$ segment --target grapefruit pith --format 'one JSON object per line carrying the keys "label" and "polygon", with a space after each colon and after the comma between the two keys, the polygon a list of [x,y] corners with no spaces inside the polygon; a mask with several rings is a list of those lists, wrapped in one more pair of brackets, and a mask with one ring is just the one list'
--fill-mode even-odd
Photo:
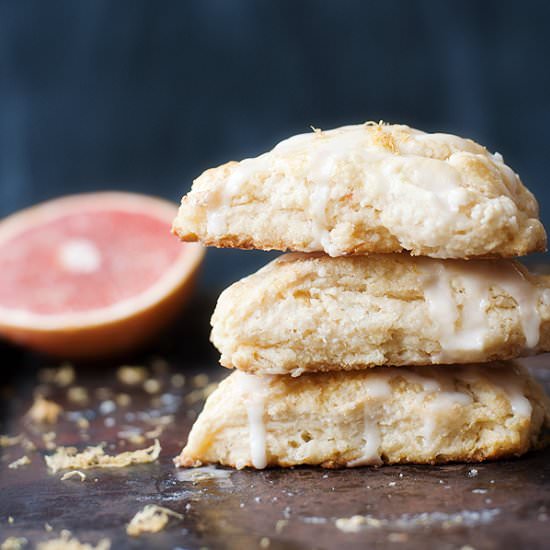
{"label": "grapefruit pith", "polygon": [[127,351],[141,345],[177,315],[192,286],[193,277],[204,254],[204,248],[194,245],[183,245],[170,235],[170,227],[178,206],[160,199],[131,193],[115,192],[102,192],[70,196],[50,201],[19,212],[0,222],[0,334],[12,341],[52,355],[70,358],[94,358]]}

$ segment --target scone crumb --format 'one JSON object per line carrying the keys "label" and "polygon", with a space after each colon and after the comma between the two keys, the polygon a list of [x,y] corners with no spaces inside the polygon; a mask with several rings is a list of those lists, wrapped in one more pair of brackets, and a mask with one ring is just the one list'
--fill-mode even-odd
{"label": "scone crumb", "polygon": [[0,550],[20,550],[24,548],[28,541],[22,537],[18,537],[10,536],[2,542],[0,546]]}
{"label": "scone crumb", "polygon": [[126,393],[120,393],[115,396],[115,401],[118,406],[122,407],[126,407],[130,405],[132,400],[130,395]]}
{"label": "scone crumb", "polygon": [[124,384],[132,386],[142,384],[148,377],[148,372],[146,368],[142,366],[120,366],[117,371],[117,376],[118,380]]}
{"label": "scone crumb", "polygon": [[40,370],[38,376],[40,382],[47,384],[54,384],[61,387],[65,387],[73,384],[76,378],[75,372],[73,366],[69,363],[65,363],[57,368],[45,368]]}
{"label": "scone crumb", "polygon": [[209,381],[209,376],[203,373],[201,374],[195,375],[192,379],[192,385],[196,388],[204,388],[208,385]]}
{"label": "scone crumb", "polygon": [[154,378],[148,378],[143,384],[143,388],[146,393],[151,394],[155,394],[159,393],[161,389],[161,385],[160,381]]}
{"label": "scone crumb", "polygon": [[268,537],[262,537],[259,544],[260,548],[265,549],[269,548],[270,546],[271,541],[270,540]]}
{"label": "scone crumb", "polygon": [[378,519],[367,516],[355,515],[348,518],[338,518],[335,522],[337,528],[341,531],[347,533],[356,533],[366,528],[380,528],[385,523]]}
{"label": "scone crumb", "polygon": [[22,441],[24,435],[20,434],[15,436],[4,435],[0,435],[0,447],[9,447],[14,446],[18,444]]}
{"label": "scone crumb", "polygon": [[178,388],[176,389],[182,388],[185,384],[185,377],[184,375],[180,373],[175,373],[177,374],[172,375],[170,379],[170,383],[173,388]]}
{"label": "scone crumb", "polygon": [[124,430],[118,432],[118,437],[131,443],[136,445],[140,445],[144,443],[146,439],[139,431],[132,429]]}
{"label": "scone crumb", "polygon": [[131,520],[126,529],[127,534],[131,536],[138,536],[144,533],[155,533],[164,529],[168,523],[170,517],[171,517],[181,520],[184,516],[167,508],[156,505],[147,505],[137,513]]}
{"label": "scone crumb", "polygon": [[25,455],[20,458],[10,463],[8,466],[9,469],[16,469],[26,465],[31,464],[31,461],[27,455]]}
{"label": "scone crumb", "polygon": [[42,395],[38,394],[35,398],[34,402],[27,414],[31,420],[37,423],[55,424],[57,421],[63,409],[60,405],[50,400],[45,399]]}
{"label": "scone crumb", "polygon": [[117,455],[106,455],[103,446],[90,447],[79,453],[77,449],[73,447],[58,447],[55,453],[45,457],[46,464],[52,473],[67,469],[111,468],[114,467],[125,467],[134,464],[141,464],[154,462],[159,456],[161,449],[160,442],[156,439],[153,445],[145,449],[123,452]]}
{"label": "scone crumb", "polygon": [[50,524],[46,522],[44,525],[44,529],[46,532],[50,532],[54,529],[53,528]]}
{"label": "scone crumb", "polygon": [[64,481],[70,479],[74,477],[79,477],[82,482],[86,480],[86,474],[83,472],[79,470],[72,470],[70,471],[65,473],[59,480]]}
{"label": "scone crumb", "polygon": [[89,420],[86,418],[82,416],[80,416],[79,418],[78,416],[76,423],[79,429],[84,430],[88,429],[90,424]]}
{"label": "scone crumb", "polygon": [[68,530],[63,530],[58,538],[45,541],[39,542],[37,546],[37,550],[109,550],[111,547],[111,540],[106,538],[100,540],[95,546],[88,543],[81,543],[78,539],[74,538]]}
{"label": "scone crumb", "polygon": [[43,434],[42,438],[44,443],[47,450],[53,450],[57,447],[56,446],[55,440],[57,435],[56,432],[51,431],[44,434]]}
{"label": "scone crumb", "polygon": [[84,406],[88,404],[89,400],[89,395],[87,389],[81,386],[71,386],[67,391],[67,399],[71,402],[78,405]]}
{"label": "scone crumb", "polygon": [[279,535],[288,524],[289,523],[287,519],[281,519],[277,521],[275,525],[275,532]]}

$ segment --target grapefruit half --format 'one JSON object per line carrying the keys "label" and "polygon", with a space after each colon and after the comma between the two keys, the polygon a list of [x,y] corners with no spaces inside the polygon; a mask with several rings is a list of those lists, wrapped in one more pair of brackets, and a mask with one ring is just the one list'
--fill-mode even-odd
{"label": "grapefruit half", "polygon": [[102,357],[129,351],[142,345],[177,315],[192,287],[193,277],[205,253],[201,245],[183,245],[170,235],[171,223],[177,212],[177,205],[160,199],[131,193],[115,192],[101,192],[70,196],[50,201],[19,212],[0,222],[0,335],[14,342],[54,356],[77,359]]}

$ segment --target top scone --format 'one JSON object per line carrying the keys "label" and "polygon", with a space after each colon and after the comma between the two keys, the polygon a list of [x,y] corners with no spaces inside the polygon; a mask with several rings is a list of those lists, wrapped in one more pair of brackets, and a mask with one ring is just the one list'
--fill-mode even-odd
{"label": "top scone", "polygon": [[192,190],[183,200],[172,230],[182,239],[215,246],[302,251],[323,251],[331,256],[408,251],[413,254],[439,258],[512,257],[546,249],[546,235],[538,216],[538,206],[534,197],[498,153],[492,154],[476,142],[447,134],[429,134],[405,126],[368,123],[295,136],[280,143],[271,151],[256,158],[228,163],[205,172],[194,182]]}

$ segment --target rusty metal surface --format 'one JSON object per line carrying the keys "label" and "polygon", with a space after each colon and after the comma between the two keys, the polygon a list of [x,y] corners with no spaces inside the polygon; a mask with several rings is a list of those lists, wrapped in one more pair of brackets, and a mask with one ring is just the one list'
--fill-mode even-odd
{"label": "rusty metal surface", "polygon": [[[56,426],[35,427],[22,417],[31,405],[39,370],[46,362],[10,349],[2,350],[4,379],[1,433],[18,434],[24,432],[37,444],[37,450],[28,454],[33,463],[18,469],[8,469],[7,465],[25,453],[19,445],[0,449],[0,541],[11,535],[28,538],[28,549],[66,528],[82,541],[96,543],[101,537],[111,538],[113,548],[234,548],[307,549],[364,548],[545,548],[550,540],[550,451],[529,454],[521,459],[477,465],[405,466],[329,471],[313,468],[236,472],[229,470],[220,477],[192,481],[187,471],[177,470],[172,464],[201,405],[202,379],[193,381],[193,375],[204,371],[213,379],[224,376],[225,370],[215,366],[215,354],[206,347],[192,348],[193,342],[206,340],[191,332],[178,346],[167,346],[168,367],[158,360],[150,373],[161,381],[160,392],[149,394],[141,386],[129,387],[115,377],[115,363],[77,368],[75,385],[85,387],[92,400],[85,406],[67,401],[67,388],[50,384],[45,390],[66,409]],[[139,445],[120,439],[119,432],[133,427],[147,432],[156,426],[154,418],[174,414],[174,419],[159,436],[163,450],[157,463],[122,468],[87,470],[87,480],[60,480],[62,473],[49,474],[42,456],[49,453],[42,435],[55,430],[55,444],[83,446],[105,442],[110,453],[148,446],[150,439]],[[124,528],[135,512],[152,502],[184,514],[183,520],[171,520],[167,528],[159,533],[128,538]],[[358,533],[344,533],[336,527],[335,519],[356,514],[369,516],[368,524]],[[533,373],[550,389],[549,359],[532,360]],[[132,397],[128,406],[100,405],[106,401],[114,401],[121,391]],[[171,376],[180,371],[187,379],[183,388],[173,388]],[[83,413],[91,424],[85,431],[78,427],[75,419]],[[198,367],[207,357],[210,368]],[[151,365],[150,355],[139,361]]]}

